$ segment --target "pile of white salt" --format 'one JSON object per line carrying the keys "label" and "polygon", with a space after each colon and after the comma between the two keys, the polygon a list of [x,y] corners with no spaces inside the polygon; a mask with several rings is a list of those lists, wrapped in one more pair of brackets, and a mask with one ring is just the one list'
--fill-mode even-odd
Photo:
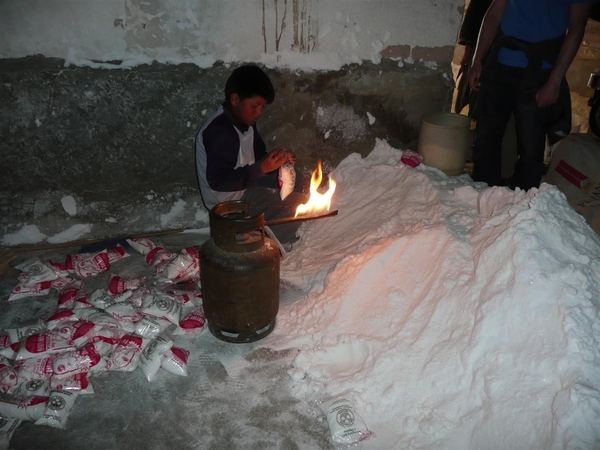
{"label": "pile of white salt", "polygon": [[301,349],[289,373],[294,395],[307,402],[350,389],[356,393],[357,409],[375,436],[364,443],[366,448],[481,448],[589,448],[600,443],[600,322],[599,317],[600,239],[572,209],[558,189],[546,184],[527,192],[473,184],[467,175],[450,179],[437,170],[422,165],[414,169],[400,163],[401,152],[378,140],[370,156],[350,155],[330,174],[338,184],[332,207],[340,211],[336,217],[304,223],[301,242],[282,265],[282,281],[291,288],[283,297],[276,329],[263,343],[268,347]]}

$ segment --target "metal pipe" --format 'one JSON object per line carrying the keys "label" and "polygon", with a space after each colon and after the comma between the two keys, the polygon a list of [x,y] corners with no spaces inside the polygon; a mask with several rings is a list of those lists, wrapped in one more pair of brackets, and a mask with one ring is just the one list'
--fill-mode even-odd
{"label": "metal pipe", "polygon": [[303,215],[296,217],[292,217],[277,219],[270,220],[263,223],[268,226],[281,224],[300,221],[304,221],[313,220],[334,216],[338,214],[338,210],[333,210],[335,211],[330,211],[325,213],[313,215]]}

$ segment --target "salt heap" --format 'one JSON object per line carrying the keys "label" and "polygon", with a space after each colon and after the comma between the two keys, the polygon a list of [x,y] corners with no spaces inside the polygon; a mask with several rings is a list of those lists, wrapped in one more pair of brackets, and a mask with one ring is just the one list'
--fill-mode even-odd
{"label": "salt heap", "polygon": [[400,163],[401,152],[390,147],[385,141],[379,141],[366,159],[352,153],[331,174],[338,184],[331,208],[340,210],[337,217],[304,223],[301,243],[282,264],[282,282],[290,288],[283,297],[276,329],[263,343],[273,348],[301,348],[289,372],[294,396],[310,401],[351,389],[356,392],[357,410],[376,436],[364,443],[365,448],[443,447],[448,448],[590,448],[600,444],[600,331],[598,285],[600,278],[600,240],[555,187],[545,184],[528,192],[474,184],[467,175],[450,179],[438,170],[421,165],[416,170]]}

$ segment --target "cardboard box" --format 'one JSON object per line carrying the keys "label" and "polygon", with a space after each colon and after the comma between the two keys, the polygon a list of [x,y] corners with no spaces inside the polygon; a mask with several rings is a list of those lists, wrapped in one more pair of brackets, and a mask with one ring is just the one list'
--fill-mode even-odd
{"label": "cardboard box", "polygon": [[542,181],[557,186],[566,196],[568,201],[578,213],[582,215],[594,230],[600,235],[600,139],[591,134],[585,134],[573,133],[560,142],[553,155],[549,169]]}

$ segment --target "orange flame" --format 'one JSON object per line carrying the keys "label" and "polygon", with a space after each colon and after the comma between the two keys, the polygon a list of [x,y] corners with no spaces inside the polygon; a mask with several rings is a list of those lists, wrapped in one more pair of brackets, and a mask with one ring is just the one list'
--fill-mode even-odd
{"label": "orange flame", "polygon": [[330,176],[329,181],[329,188],[323,195],[317,191],[323,179],[321,161],[319,160],[316,168],[311,177],[309,201],[304,204],[300,204],[297,208],[295,217],[302,215],[322,212],[325,211],[329,211],[332,197],[336,187],[336,183]]}

